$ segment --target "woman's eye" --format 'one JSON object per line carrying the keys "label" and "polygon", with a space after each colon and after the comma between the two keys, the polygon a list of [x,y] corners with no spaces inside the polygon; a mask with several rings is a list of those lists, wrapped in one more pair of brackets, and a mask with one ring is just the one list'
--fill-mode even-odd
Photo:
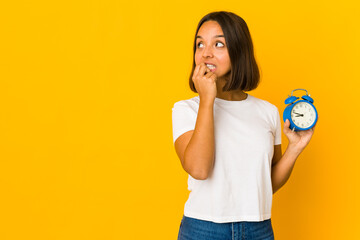
{"label": "woman's eye", "polygon": [[224,44],[220,42],[216,42],[222,44],[224,47]]}
{"label": "woman's eye", "polygon": [[[221,44],[220,47],[223,47],[225,45],[221,42],[217,42],[216,44]],[[200,44],[202,44],[202,42],[199,42],[197,45],[197,47],[200,47]]]}

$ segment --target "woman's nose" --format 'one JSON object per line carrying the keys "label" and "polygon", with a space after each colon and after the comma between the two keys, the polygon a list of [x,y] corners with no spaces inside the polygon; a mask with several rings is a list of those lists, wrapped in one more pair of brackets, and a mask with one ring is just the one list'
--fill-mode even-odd
{"label": "woman's nose", "polygon": [[211,47],[209,46],[210,47],[205,47],[204,51],[203,52],[203,57],[212,57],[213,55]]}

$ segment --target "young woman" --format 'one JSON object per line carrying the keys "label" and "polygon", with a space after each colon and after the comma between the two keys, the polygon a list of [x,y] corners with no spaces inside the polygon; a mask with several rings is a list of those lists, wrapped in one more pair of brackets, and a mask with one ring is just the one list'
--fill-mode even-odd
{"label": "young woman", "polygon": [[242,18],[231,12],[220,11],[209,13],[200,20],[195,34],[193,67],[189,80],[190,87],[198,96],[175,103],[172,109],[173,137],[176,152],[184,169],[188,174],[188,188],[191,192],[185,205],[184,214],[179,228],[178,240],[195,240],[274,239],[271,218],[272,195],[287,181],[297,158],[309,142],[313,134],[314,129],[298,132],[290,131],[288,119],[282,129],[290,142],[283,156],[281,148],[281,124],[277,106],[244,92],[253,90],[258,86],[260,75],[254,55],[252,40],[246,23]]}

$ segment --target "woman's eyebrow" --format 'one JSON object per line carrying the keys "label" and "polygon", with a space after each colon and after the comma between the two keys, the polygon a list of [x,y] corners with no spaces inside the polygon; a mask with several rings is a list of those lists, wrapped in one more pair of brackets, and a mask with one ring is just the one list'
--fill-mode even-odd
{"label": "woman's eyebrow", "polygon": [[[224,35],[216,35],[212,38],[224,37]],[[200,36],[196,36],[196,40],[197,38],[201,38],[202,40],[202,37]]]}

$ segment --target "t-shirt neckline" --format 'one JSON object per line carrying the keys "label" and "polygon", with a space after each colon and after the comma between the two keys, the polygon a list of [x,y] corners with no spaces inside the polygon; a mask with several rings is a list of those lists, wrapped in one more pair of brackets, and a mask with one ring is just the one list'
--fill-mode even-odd
{"label": "t-shirt neckline", "polygon": [[216,97],[215,100],[216,103],[219,103],[225,105],[236,105],[248,102],[250,100],[251,96],[251,95],[247,93],[247,98],[242,100],[237,100],[231,101],[233,100],[227,100],[219,98]]}

